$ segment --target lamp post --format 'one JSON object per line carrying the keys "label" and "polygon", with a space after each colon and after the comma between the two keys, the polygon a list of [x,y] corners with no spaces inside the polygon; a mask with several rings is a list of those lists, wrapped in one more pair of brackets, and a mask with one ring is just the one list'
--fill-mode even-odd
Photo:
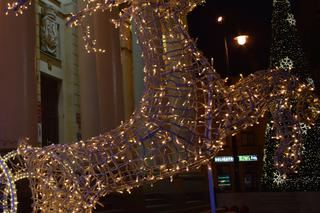
{"label": "lamp post", "polygon": [[[232,136],[231,141],[232,139],[232,152],[234,160],[234,168],[235,190],[236,192],[240,192],[240,183],[239,166],[239,162],[237,145],[237,141],[235,136]],[[248,35],[241,35],[234,37],[234,39],[239,46],[244,46],[247,44],[249,37]]]}
{"label": "lamp post", "polygon": [[[230,67],[229,54],[229,50],[227,36],[228,35],[224,34],[224,42],[225,56],[226,68],[227,74],[231,74],[229,72]],[[233,38],[239,46],[244,46],[248,43],[249,37],[248,35],[239,35]],[[218,18],[217,16],[217,23],[221,25],[224,23],[225,19],[223,16],[219,16]]]}
{"label": "lamp post", "polygon": [[[229,65],[230,67],[229,58],[229,53],[227,39],[225,32],[224,34],[224,44],[225,54],[226,70],[227,74],[229,74]],[[217,23],[221,25],[224,23],[224,18],[223,16],[219,16],[217,19]]]}
{"label": "lamp post", "polygon": [[[234,181],[235,191],[238,192],[240,191],[240,186],[239,167],[238,151],[237,146],[237,141],[235,136],[232,136],[231,140],[232,152],[233,157],[234,161]],[[226,33],[224,31],[224,42],[225,56],[226,68],[227,74],[230,74],[229,68],[230,70],[229,51],[228,42]],[[239,35],[233,38],[233,39],[236,43],[238,46],[243,47],[248,43],[249,37],[248,35]],[[224,18],[223,16],[219,16],[217,19],[217,23],[221,26],[224,22]]]}
{"label": "lamp post", "polygon": [[[232,150],[234,162],[234,175],[236,191],[240,191],[239,167],[239,163],[237,147],[236,140],[235,136],[232,136]],[[209,161],[208,166],[208,177],[210,197],[211,213],[216,213],[216,205],[215,200],[216,200],[214,187],[214,183],[211,164]],[[229,69],[230,65],[229,60],[229,52],[227,38],[226,34],[224,34],[224,42],[225,56],[226,64],[227,74],[229,74]],[[247,35],[240,35],[234,38],[238,45],[243,46],[247,43],[249,36]],[[220,24],[221,24],[225,21],[223,16],[219,16],[216,21]],[[213,59],[211,59],[211,63],[213,67]]]}

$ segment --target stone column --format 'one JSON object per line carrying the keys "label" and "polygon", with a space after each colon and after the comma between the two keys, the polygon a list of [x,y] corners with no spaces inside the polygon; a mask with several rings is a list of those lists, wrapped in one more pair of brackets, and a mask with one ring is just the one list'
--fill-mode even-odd
{"label": "stone column", "polygon": [[110,130],[118,126],[124,119],[124,101],[123,96],[122,75],[121,64],[120,45],[119,30],[114,28],[113,24],[109,20],[116,17],[115,15],[105,11],[104,13],[95,15],[94,19],[95,31],[95,37],[97,40],[97,44],[106,50],[106,53],[96,55],[97,82],[99,98],[100,122],[100,127],[102,132]]}
{"label": "stone column", "polygon": [[144,86],[143,77],[144,79],[144,64],[142,56],[142,51],[140,45],[137,43],[138,39],[136,34],[134,33],[136,29],[136,27],[133,22],[132,25],[132,37],[133,65],[134,88],[135,100],[135,105],[136,107],[139,106],[141,98],[143,94]]}
{"label": "stone column", "polygon": [[123,36],[120,43],[121,45],[121,60],[122,68],[123,84],[122,82],[123,87],[124,105],[124,109],[125,119],[128,119],[132,114],[135,108],[134,97],[134,82],[133,75],[134,77],[133,68],[133,64],[132,43],[132,36],[130,27],[131,23],[129,21],[124,24],[126,26],[121,26],[120,28],[120,32]]}
{"label": "stone column", "polygon": [[[87,139],[100,134],[100,121],[99,106],[97,86],[96,60],[95,53],[88,54],[85,49],[83,40],[80,31],[79,36],[79,68],[80,90],[80,96],[81,118],[81,130],[83,139]],[[94,20],[90,17],[88,17],[88,24],[92,25]]]}
{"label": "stone column", "polygon": [[109,21],[112,16],[110,13],[106,12],[105,13],[94,15],[92,19],[89,17],[87,22],[91,25],[92,33],[97,41],[97,46],[100,48],[106,49],[106,53],[88,54],[84,49],[84,45],[82,40],[80,41],[79,54],[80,91],[81,107],[82,129],[83,138],[86,139],[100,134],[110,130],[118,126],[124,118],[124,112],[122,78],[120,47],[119,33]]}
{"label": "stone column", "polygon": [[[6,16],[1,11],[0,18],[0,27],[1,31],[0,36],[0,118],[0,143],[1,148],[12,148],[16,146],[17,140],[21,137],[30,137],[30,144],[37,144],[37,113],[36,90],[35,43],[35,9],[32,5],[22,16],[17,17],[13,14]],[[0,1],[0,8],[4,9],[4,2]]]}

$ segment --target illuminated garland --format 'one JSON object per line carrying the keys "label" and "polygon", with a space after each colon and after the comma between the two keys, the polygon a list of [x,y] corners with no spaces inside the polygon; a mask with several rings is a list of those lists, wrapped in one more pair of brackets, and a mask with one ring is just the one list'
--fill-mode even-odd
{"label": "illuminated garland", "polygon": [[[277,163],[282,172],[288,172],[294,169],[300,160],[300,142],[301,130],[299,124],[300,120],[311,125],[319,113],[320,108],[318,99],[314,98],[312,88],[301,83],[287,71],[279,70],[261,71],[240,80],[237,84],[230,87],[220,77],[197,48],[194,41],[190,38],[181,18],[203,0],[173,0],[169,1],[151,0],[128,1],[127,9],[122,10],[119,20],[112,20],[119,27],[124,19],[131,18],[137,27],[137,35],[142,48],[145,65],[145,91],[139,107],[128,121],[111,131],[86,141],[81,141],[73,144],[53,145],[39,149],[30,147],[26,141],[20,145],[18,151],[23,156],[31,185],[34,202],[34,211],[55,212],[90,212],[98,202],[99,198],[113,192],[128,192],[144,183],[152,183],[177,174],[197,168],[211,160],[225,143],[225,138],[255,124],[270,109],[274,121],[273,126],[277,132],[277,139],[282,142],[277,152]],[[127,1],[89,0],[85,9],[69,18],[68,25],[80,25],[84,17],[100,10],[111,9]],[[104,52],[95,46],[96,43],[88,31],[85,35],[87,51]],[[290,101],[294,98],[298,100],[298,104],[291,106]]]}
{"label": "illuminated garland", "polygon": [[23,179],[30,177],[27,173],[25,169],[26,168],[23,160],[16,151],[9,153],[2,157],[0,155],[0,192],[1,196],[0,203],[0,208],[2,212],[9,213],[13,213],[17,212],[17,206],[18,202],[17,197],[16,182]]}

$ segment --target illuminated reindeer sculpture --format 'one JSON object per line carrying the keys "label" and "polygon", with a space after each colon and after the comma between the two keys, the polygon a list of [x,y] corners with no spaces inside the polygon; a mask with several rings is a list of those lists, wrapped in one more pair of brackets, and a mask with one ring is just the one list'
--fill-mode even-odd
{"label": "illuminated reindeer sculpture", "polygon": [[[221,79],[207,60],[198,50],[194,42],[190,37],[181,19],[198,4],[203,1],[197,0],[134,0],[130,1],[102,0],[89,0],[85,9],[69,18],[68,25],[82,25],[82,18],[99,10],[107,10],[126,2],[126,7],[120,13],[119,21],[114,21],[116,25],[120,25],[127,19],[132,19],[136,26],[138,39],[142,48],[145,65],[145,91],[139,107],[127,121],[114,130],[88,140],[70,144],[56,145],[40,148],[33,148],[22,142],[17,151],[0,161],[4,165],[11,159],[18,159],[20,167],[14,166],[1,167],[3,172],[12,169],[14,174],[20,174],[19,178],[2,175],[3,183],[8,183],[4,187],[7,198],[5,203],[8,210],[15,211],[15,195],[7,185],[13,185],[16,179],[29,177],[34,203],[34,211],[53,212],[91,212],[100,198],[112,192],[128,191],[145,183],[152,183],[185,171],[193,170],[210,161],[223,146],[227,136],[234,135],[250,126],[254,125],[269,110],[273,119],[273,127],[276,131],[276,138],[281,141],[275,160],[280,170],[284,173],[294,169],[299,162],[300,142],[300,122],[311,124],[317,117],[319,110],[318,100],[312,95],[312,88],[298,81],[298,79],[286,71],[278,70],[261,71],[241,79],[236,85],[227,86],[225,81]],[[88,51],[99,51],[84,26],[84,37]],[[9,5],[9,9],[20,13],[25,4],[20,3]],[[299,102],[293,103],[293,98]]]}

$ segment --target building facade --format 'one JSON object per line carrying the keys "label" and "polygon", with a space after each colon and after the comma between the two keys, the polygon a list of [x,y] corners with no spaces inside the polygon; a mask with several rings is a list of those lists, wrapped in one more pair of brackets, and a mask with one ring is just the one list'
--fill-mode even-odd
{"label": "building facade", "polygon": [[63,143],[75,141],[81,139],[81,125],[80,102],[80,86],[79,75],[78,52],[78,31],[75,27],[70,29],[64,22],[68,14],[73,11],[76,6],[75,1],[67,1],[63,2],[55,1],[38,1],[36,7],[36,65],[37,87],[37,103],[39,107],[38,112],[38,143],[44,146],[54,143]]}
{"label": "building facade", "polygon": [[107,20],[117,15],[109,13],[93,16],[88,19],[88,23],[92,26],[93,32],[101,47],[107,50],[107,54],[88,54],[85,50],[81,34],[78,28],[71,28],[66,25],[66,17],[78,6],[76,1],[38,0],[21,16],[17,17],[12,14],[1,17],[0,25],[2,30],[0,45],[1,84],[0,100],[2,104],[0,118],[0,145],[2,150],[15,149],[20,138],[28,137],[31,145],[38,146],[43,146],[60,143],[69,143],[89,138],[114,128],[130,115],[134,107],[132,72],[133,71],[131,40],[126,42],[120,40],[119,31]]}

